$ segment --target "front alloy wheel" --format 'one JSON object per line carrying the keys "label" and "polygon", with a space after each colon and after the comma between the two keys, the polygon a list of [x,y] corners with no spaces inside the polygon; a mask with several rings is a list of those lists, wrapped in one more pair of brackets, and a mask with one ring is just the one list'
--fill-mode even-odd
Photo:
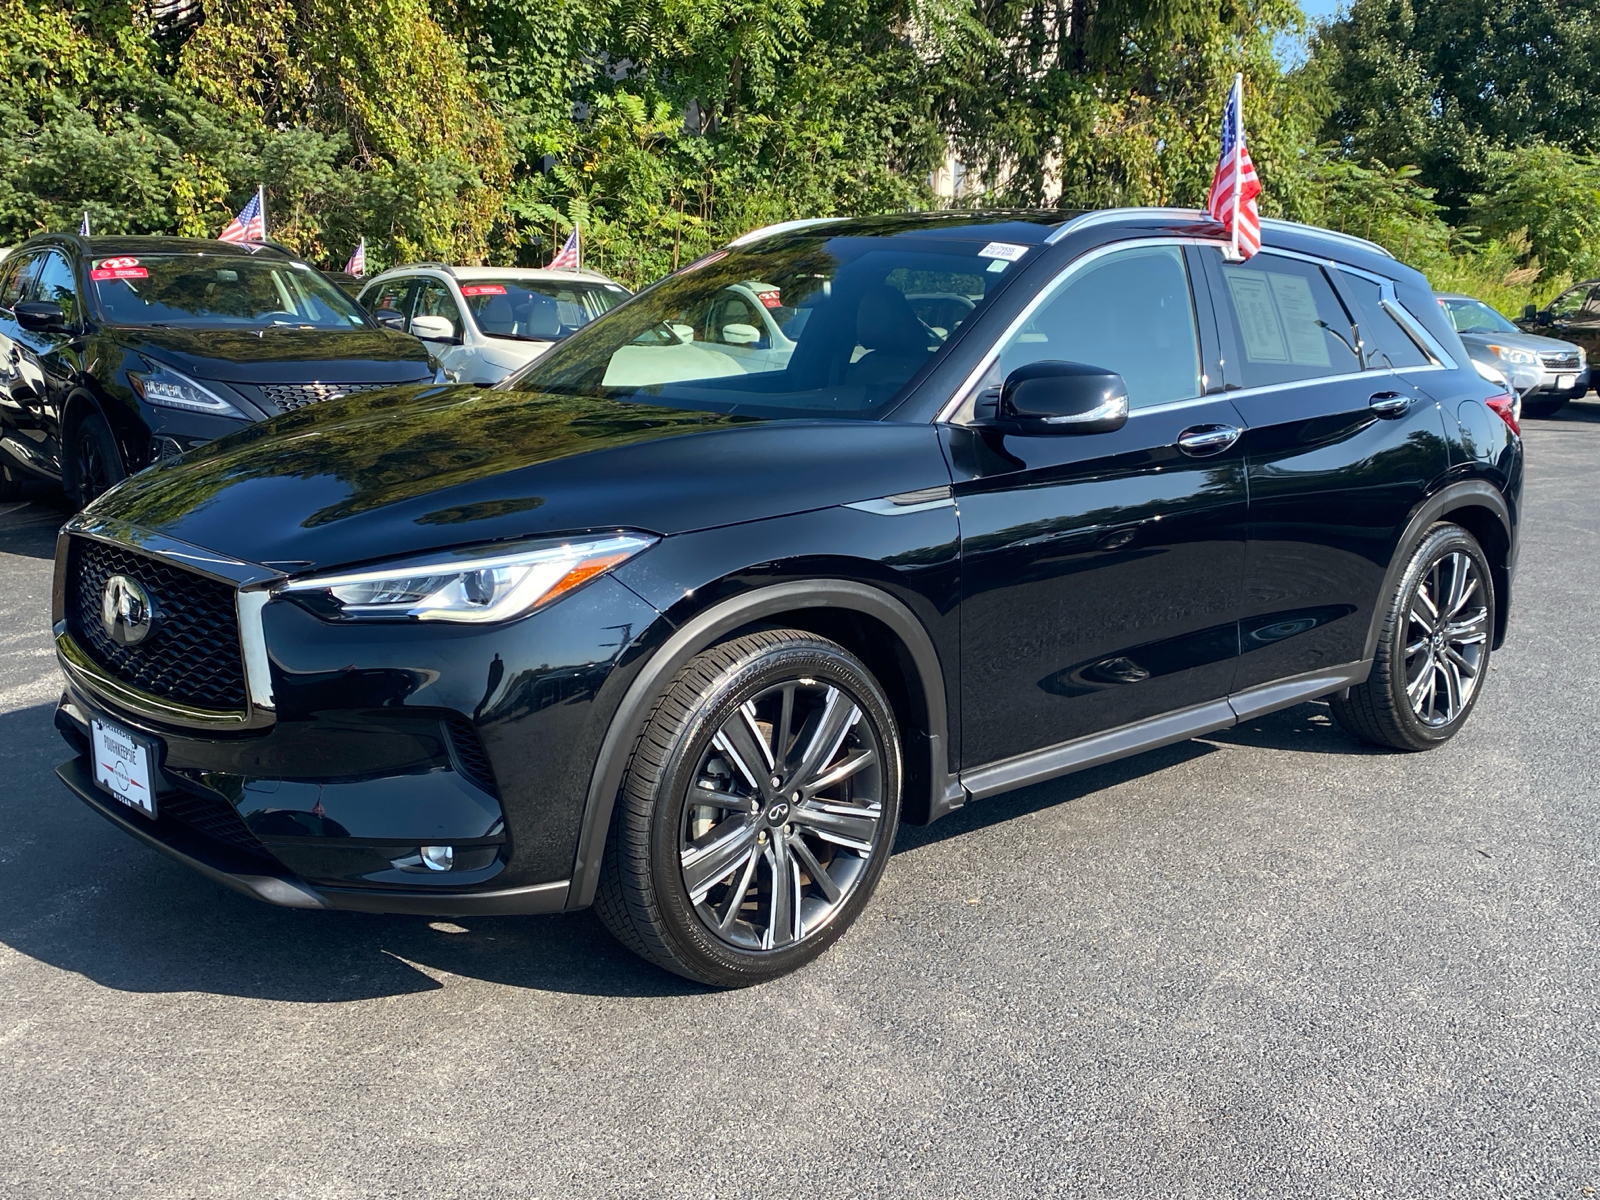
{"label": "front alloy wheel", "polygon": [[702,756],[680,825],[679,851],[684,885],[704,924],[729,944],[751,950],[769,950],[799,943],[831,921],[866,874],[877,847],[884,773],[879,739],[860,706],[837,685],[803,676],[772,685],[738,706],[715,733]]}
{"label": "front alloy wheel", "polygon": [[629,767],[607,851],[597,909],[610,930],[630,949],[680,975],[719,986],[746,986],[789,972],[821,953],[860,914],[882,872],[897,828],[900,782],[900,747],[892,712],[877,682],[860,662],[832,641],[802,631],[773,629],[714,646],[689,662],[657,705]]}

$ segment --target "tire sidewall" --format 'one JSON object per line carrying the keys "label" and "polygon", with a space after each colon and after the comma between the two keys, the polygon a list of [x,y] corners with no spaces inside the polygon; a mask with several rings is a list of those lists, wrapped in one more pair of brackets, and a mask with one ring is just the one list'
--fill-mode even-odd
{"label": "tire sidewall", "polygon": [[[897,828],[902,780],[899,736],[889,704],[869,672],[844,650],[819,638],[753,652],[720,674],[680,726],[650,800],[650,876],[652,889],[667,935],[679,957],[696,964],[715,982],[739,986],[786,974],[817,957],[851,925],[869,901],[886,866]],[[838,686],[872,722],[883,750],[884,792],[877,844],[865,874],[826,927],[787,950],[748,952],[723,941],[706,928],[691,904],[681,876],[679,836],[683,810],[700,758],[711,738],[738,705],[773,684],[802,674]]]}
{"label": "tire sidewall", "polygon": [[[1493,576],[1487,557],[1475,538],[1459,525],[1447,524],[1432,528],[1414,553],[1397,591],[1392,626],[1395,632],[1388,663],[1392,693],[1396,698],[1395,711],[1407,737],[1421,749],[1447,741],[1456,734],[1469,718],[1485,687],[1491,662],[1497,607]],[[1419,581],[1439,558],[1453,552],[1464,552],[1472,559],[1485,590],[1487,635],[1478,683],[1461,712],[1447,725],[1435,727],[1423,722],[1412,707],[1407,689],[1405,645],[1409,630],[1409,607]]]}
{"label": "tire sidewall", "polygon": [[86,496],[84,482],[79,476],[80,446],[87,438],[96,442],[108,475],[116,474],[118,478],[108,480],[104,490],[108,490],[127,476],[116,440],[109,426],[97,412],[89,412],[72,424],[65,448],[65,459],[63,463],[64,489],[79,509],[85,507],[98,496]]}

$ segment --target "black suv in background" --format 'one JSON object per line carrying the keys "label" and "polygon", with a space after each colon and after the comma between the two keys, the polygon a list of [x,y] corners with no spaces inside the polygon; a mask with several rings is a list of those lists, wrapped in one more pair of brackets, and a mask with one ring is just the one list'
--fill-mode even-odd
{"label": "black suv in background", "polygon": [[[496,390],[459,386],[342,399],[222,440],[126,481],[66,526],[57,546],[54,627],[68,686],[55,721],[75,753],[59,774],[84,801],[132,835],[239,891],[289,907],[455,915],[554,912],[594,905],[620,941],[668,970],[723,986],[766,980],[812,959],[857,918],[885,867],[900,819],[923,823],[1000,793],[1321,697],[1356,736],[1397,750],[1429,750],[1457,733],[1483,693],[1511,604],[1523,459],[1511,398],[1480,377],[1422,275],[1356,238],[1265,220],[1261,253],[1230,263],[1225,234],[1200,212],[1129,210],[1075,214],[946,213],[831,221],[758,232],[677,272],[575,332]],[[786,344],[763,350],[699,338],[733,289],[754,280],[785,321]],[[917,310],[930,294],[950,300],[936,326]]]}
{"label": "black suv in background", "polygon": [[80,506],[132,472],[247,425],[328,397],[434,379],[436,370],[425,347],[412,337],[382,328],[319,271],[274,247],[188,239],[43,235],[28,240],[0,263],[0,496],[29,474],[59,481]]}
{"label": "black suv in background", "polygon": [[[1521,318],[1515,324],[1525,332],[1554,338],[1574,344],[1584,351],[1590,363],[1600,360],[1600,280],[1590,280],[1575,284],[1565,290],[1541,310],[1530,304],[1525,306]],[[1586,387],[1573,398],[1582,397]]]}

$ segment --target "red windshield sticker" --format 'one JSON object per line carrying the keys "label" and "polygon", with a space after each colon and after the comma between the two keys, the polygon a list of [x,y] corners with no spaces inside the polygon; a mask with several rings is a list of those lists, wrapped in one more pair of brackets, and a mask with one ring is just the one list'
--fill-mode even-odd
{"label": "red windshield sticker", "polygon": [[139,258],[123,256],[100,260],[91,271],[91,278],[96,281],[121,279],[148,278],[148,270],[139,265]]}
{"label": "red windshield sticker", "polygon": [[505,295],[507,290],[505,286],[497,284],[483,284],[479,285],[465,285],[461,287],[462,296],[494,295]]}
{"label": "red windshield sticker", "polygon": [[770,290],[757,293],[757,298],[762,305],[770,309],[782,307],[781,294],[779,290]]}

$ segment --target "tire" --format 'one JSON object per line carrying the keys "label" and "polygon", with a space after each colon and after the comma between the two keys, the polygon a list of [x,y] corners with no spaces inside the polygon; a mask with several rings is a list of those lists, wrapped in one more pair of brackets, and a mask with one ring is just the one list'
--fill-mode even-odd
{"label": "tire", "polygon": [[0,461],[0,502],[13,501],[20,497],[22,490],[22,482],[20,473],[8,463]]}
{"label": "tire", "polygon": [[89,413],[71,427],[64,464],[64,490],[78,509],[84,508],[101,494],[127,476],[116,441],[104,418],[97,413]]}
{"label": "tire", "polygon": [[1567,403],[1569,398],[1564,395],[1555,397],[1541,397],[1533,399],[1524,399],[1522,403],[1522,416],[1536,418],[1548,418],[1560,411]]}
{"label": "tire", "polygon": [[1431,750],[1456,734],[1470,715],[1489,671],[1496,602],[1489,563],[1477,541],[1463,527],[1442,522],[1430,528],[1412,554],[1391,596],[1368,681],[1351,688],[1347,698],[1330,698],[1333,715],[1345,730],[1367,742],[1407,751]]}
{"label": "tire", "polygon": [[649,961],[686,978],[719,987],[746,987],[789,973],[817,957],[850,926],[868,902],[893,847],[900,807],[901,752],[894,716],[880,686],[863,665],[839,645],[804,631],[781,629],[746,635],[709,648],[685,665],[657,703],[633,754],[619,795],[595,904],[601,919],[622,944]]}

